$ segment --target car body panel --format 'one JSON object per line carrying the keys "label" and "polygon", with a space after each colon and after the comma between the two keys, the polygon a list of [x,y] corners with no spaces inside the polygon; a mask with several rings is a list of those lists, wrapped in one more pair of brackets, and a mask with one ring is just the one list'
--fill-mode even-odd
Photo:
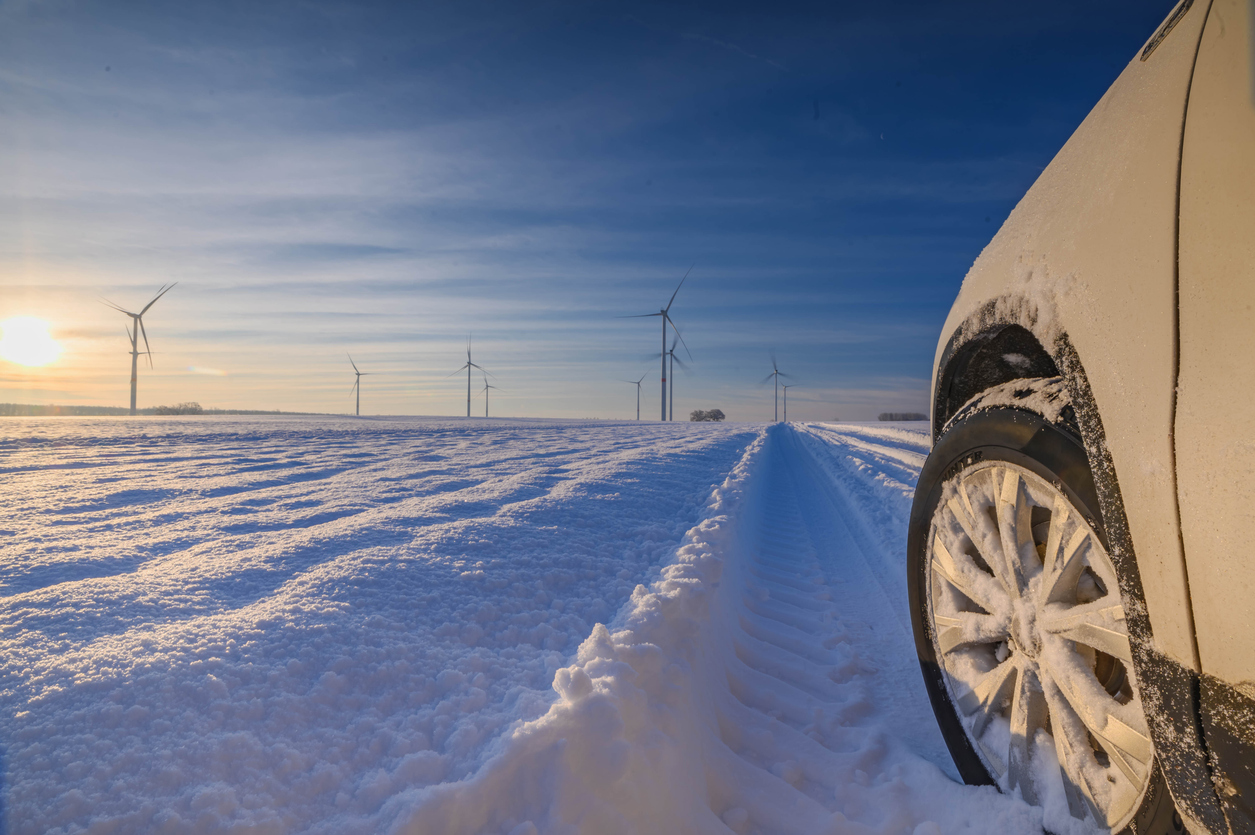
{"label": "car body panel", "polygon": [[1200,46],[1183,149],[1181,206],[1180,303],[1181,358],[1176,435],[1182,528],[1202,671],[1255,692],[1255,557],[1252,553],[1252,535],[1255,530],[1255,280],[1255,70],[1251,65],[1252,20],[1249,0],[1216,0]]}
{"label": "car body panel", "polygon": [[1255,325],[1255,80],[1255,18],[1251,0],[1214,0],[1200,44],[1190,96],[1182,154],[1179,270],[1180,364],[1175,435],[1181,524],[1201,669],[1200,706],[1218,796],[1233,833],[1255,833],[1255,557],[1251,551],[1251,531],[1255,530]]}
{"label": "car body panel", "polygon": [[1196,2],[1144,62],[1135,57],[1048,166],[971,268],[945,324],[934,373],[934,392],[946,347],[998,324],[1014,323],[1029,329],[1058,362],[1065,341],[1079,359],[1106,430],[1103,443],[1119,475],[1131,540],[1136,556],[1156,649],[1191,671],[1198,671],[1177,515],[1171,439],[1175,379],[1177,194],[1181,136],[1193,63],[1207,5]]}

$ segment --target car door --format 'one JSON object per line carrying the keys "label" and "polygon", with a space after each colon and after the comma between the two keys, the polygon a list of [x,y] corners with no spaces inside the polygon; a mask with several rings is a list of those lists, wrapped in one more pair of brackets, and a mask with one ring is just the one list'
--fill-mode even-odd
{"label": "car door", "polygon": [[1203,31],[1192,80],[1182,154],[1180,202],[1178,399],[1174,427],[1181,527],[1202,677],[1200,698],[1204,730],[1219,795],[1234,833],[1255,833],[1255,67],[1252,63],[1253,0],[1214,0]]}

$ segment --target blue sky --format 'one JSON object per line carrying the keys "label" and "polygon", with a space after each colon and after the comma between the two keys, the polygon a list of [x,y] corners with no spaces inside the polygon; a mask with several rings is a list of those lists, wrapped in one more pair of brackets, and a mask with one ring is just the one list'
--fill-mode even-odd
{"label": "blue sky", "polygon": [[180,282],[145,318],[155,367],[140,374],[140,406],[191,400],[224,407],[351,412],[352,356],[366,372],[363,414],[459,414],[465,411],[465,377],[445,377],[464,362],[467,333],[474,333],[474,360],[495,374],[494,415],[631,418],[636,394],[623,380],[646,376],[641,416],[658,414],[658,320],[614,317],[658,310],[693,266],[672,312],[695,359],[676,382],[676,415],[717,406],[736,420],[771,419],[770,352],[794,378],[791,419],[868,419],[885,410],[926,410],[930,366],[940,327],[966,270],[1026,189],[1172,7],[1170,2],[918,2],[774,4],[478,3],[403,5],[344,3],[88,3],[23,1],[0,3],[0,315],[48,319],[65,352],[55,364],[31,369],[0,360],[0,402],[126,404],[130,382],[124,317],[98,303],[99,296],[136,310],[166,281]]}

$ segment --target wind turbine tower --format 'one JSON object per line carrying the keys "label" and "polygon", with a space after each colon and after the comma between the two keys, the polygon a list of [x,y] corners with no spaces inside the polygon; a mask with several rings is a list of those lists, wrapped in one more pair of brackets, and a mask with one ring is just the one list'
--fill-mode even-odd
{"label": "wind turbine tower", "polygon": [[630,381],[624,380],[623,382],[635,385],[637,388],[636,413],[636,420],[640,421],[640,405],[641,385],[643,380],[647,374],[646,374],[636,381]]}
{"label": "wind turbine tower", "polygon": [[798,384],[792,384],[786,385],[782,384],[781,388],[783,391],[784,422],[788,423],[787,412],[787,388],[794,387]]}
{"label": "wind turbine tower", "polygon": [[667,401],[668,397],[667,374],[667,348],[666,337],[668,325],[675,329],[674,323],[670,320],[669,311],[679,291],[693,267],[691,266],[682,279],[665,308],[660,309],[659,313],[641,314],[619,318],[644,318],[658,316],[662,318],[662,336],[661,349],[662,353],[661,368],[661,420],[666,421],[668,417]]}
{"label": "wind turbine tower", "polygon": [[489,417],[489,389],[495,389],[499,390],[499,387],[493,386],[488,383],[486,375],[484,377],[484,387],[482,390],[485,396],[485,418]]}
{"label": "wind turbine tower", "polygon": [[132,318],[132,324],[127,327],[127,334],[132,346],[131,357],[132,357],[130,387],[130,415],[136,415],[138,364],[138,338],[142,333],[146,349],[143,353],[147,356],[151,369],[152,365],[151,354],[142,317],[163,295],[175,286],[177,282],[167,285],[163,285],[156,296],[137,314],[126,310],[110,301],[102,299],[104,303]]}
{"label": "wind turbine tower", "polygon": [[693,356],[683,341],[679,331],[672,323],[675,334],[670,348],[666,354],[669,360],[670,382],[668,412],[668,420],[674,420],[674,399],[675,365],[678,363],[682,369],[688,370],[686,365],[675,357],[675,353],[677,344],[683,345],[689,354],[691,361]]}
{"label": "wind turbine tower", "polygon": [[468,335],[467,350],[467,359],[466,364],[447,376],[450,377],[461,372],[464,368],[468,374],[467,401],[467,417],[471,417],[471,381],[472,369],[478,369],[488,376],[493,376],[483,368],[472,362],[471,355],[471,339]]}
{"label": "wind turbine tower", "polygon": [[360,372],[356,366],[350,355],[345,355],[349,357],[352,366],[356,375],[355,382],[351,390],[356,392],[356,397],[355,416],[360,416],[360,377],[371,375],[367,372]]}
{"label": "wind turbine tower", "polygon": [[791,376],[779,370],[774,353],[771,358],[773,367],[773,372],[765,377],[760,383],[760,385],[774,379],[775,383],[775,396],[774,419],[775,423],[779,421],[779,399],[780,377],[789,377]]}

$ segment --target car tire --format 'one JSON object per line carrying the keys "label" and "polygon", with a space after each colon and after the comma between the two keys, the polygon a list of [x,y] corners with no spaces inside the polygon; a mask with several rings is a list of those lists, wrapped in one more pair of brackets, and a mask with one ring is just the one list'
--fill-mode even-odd
{"label": "car tire", "polygon": [[1112,831],[1177,835],[1183,830],[1153,751],[1129,650],[1124,608],[1145,603],[1121,599],[1119,578],[1110,559],[1093,477],[1083,445],[1069,427],[1022,408],[998,407],[963,414],[942,431],[921,472],[913,504],[908,537],[909,595],[916,646],[929,698],[957,769],[966,783],[994,785],[1044,809],[1046,828],[1068,828],[1067,818],[1089,818]]}

